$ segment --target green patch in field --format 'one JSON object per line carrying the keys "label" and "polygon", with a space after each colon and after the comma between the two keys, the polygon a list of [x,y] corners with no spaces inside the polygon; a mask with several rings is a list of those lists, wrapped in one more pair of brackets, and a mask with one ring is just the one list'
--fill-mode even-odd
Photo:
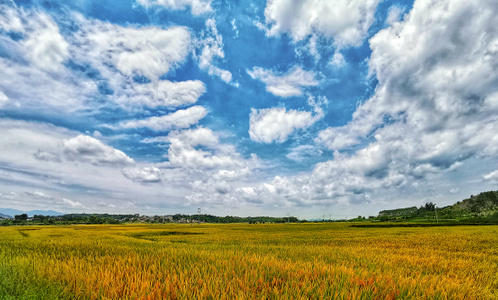
{"label": "green patch in field", "polygon": [[125,235],[133,238],[146,240],[153,241],[157,241],[158,236],[159,237],[172,236],[179,236],[196,235],[200,235],[205,233],[198,232],[176,231],[148,231],[146,232],[130,233]]}
{"label": "green patch in field", "polygon": [[19,229],[17,230],[21,235],[25,237],[29,237],[29,233],[28,235],[27,231],[41,230],[37,228],[22,228],[24,229]]}

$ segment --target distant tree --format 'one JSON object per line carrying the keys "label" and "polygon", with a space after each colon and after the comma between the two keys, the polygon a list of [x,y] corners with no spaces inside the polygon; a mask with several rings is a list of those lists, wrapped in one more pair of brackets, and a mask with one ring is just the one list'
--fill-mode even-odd
{"label": "distant tree", "polygon": [[14,217],[16,221],[26,221],[28,218],[27,214],[23,214],[19,215],[15,215],[15,217]]}
{"label": "distant tree", "polygon": [[425,204],[425,210],[428,211],[433,211],[435,210],[435,206],[437,205],[433,204],[435,203],[429,202]]}

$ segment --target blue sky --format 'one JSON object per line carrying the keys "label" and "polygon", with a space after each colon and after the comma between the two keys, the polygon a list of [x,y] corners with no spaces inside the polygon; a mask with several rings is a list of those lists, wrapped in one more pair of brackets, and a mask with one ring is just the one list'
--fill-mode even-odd
{"label": "blue sky", "polygon": [[198,209],[213,215],[293,215],[304,218],[376,215],[380,210],[416,205],[431,201],[442,207],[485,190],[495,189],[498,182],[498,19],[498,4],[490,0],[471,1],[440,0],[392,1],[367,0],[233,1],[183,0],[77,1],[0,1],[0,207],[23,209],[52,209],[64,212],[91,212],[156,214],[195,213]]}

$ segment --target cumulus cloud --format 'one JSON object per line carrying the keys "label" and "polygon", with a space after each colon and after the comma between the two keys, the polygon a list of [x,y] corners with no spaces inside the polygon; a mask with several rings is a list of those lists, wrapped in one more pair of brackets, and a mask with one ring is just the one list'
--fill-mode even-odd
{"label": "cumulus cloud", "polygon": [[201,95],[205,93],[206,89],[204,83],[198,80],[191,80],[180,82],[173,82],[166,80],[161,80],[143,84],[128,84],[125,88],[116,91],[115,97],[119,103],[132,104],[142,104],[152,108],[160,106],[175,107],[192,104],[196,102]]}
{"label": "cumulus cloud", "polygon": [[303,88],[311,86],[317,86],[319,82],[315,79],[315,75],[311,72],[303,70],[301,67],[294,67],[285,74],[275,74],[275,72],[271,70],[267,70],[259,67],[254,67],[253,70],[247,70],[247,73],[254,79],[262,80],[266,85],[266,90],[271,93],[277,96],[284,97],[298,96],[303,94]]}
{"label": "cumulus cloud", "polygon": [[224,81],[228,83],[232,81],[232,76],[231,72],[222,69],[216,66],[213,62],[213,58],[224,58],[225,56],[223,49],[223,42],[221,34],[218,32],[215,19],[207,19],[205,24],[207,29],[202,32],[203,37],[197,41],[197,47],[202,49],[200,54],[198,57],[199,63],[199,67],[202,69],[207,70],[210,75],[214,75],[220,77]]}
{"label": "cumulus cloud", "polygon": [[[167,167],[181,169],[187,171],[188,176],[184,179],[191,191],[186,197],[187,202],[190,204],[209,203],[216,204],[226,203],[225,197],[234,191],[232,184],[237,184],[238,181],[243,180],[250,176],[253,170],[260,165],[259,160],[256,155],[251,155],[251,158],[247,159],[243,158],[236,150],[233,146],[220,143],[219,138],[214,132],[207,128],[200,127],[200,128],[171,132],[167,138],[170,144],[168,151],[168,160]],[[231,202],[236,202],[236,198],[232,198]]]}
{"label": "cumulus cloud", "polygon": [[257,109],[251,109],[249,134],[251,139],[254,141],[262,143],[270,143],[274,142],[281,143],[285,142],[290,134],[299,129],[306,129],[323,117],[323,111],[319,108],[315,108],[315,116],[312,112],[304,111],[298,111],[292,109],[288,111],[283,107],[281,108]]}
{"label": "cumulus cloud", "polygon": [[319,1],[311,0],[298,1],[278,0],[269,0],[265,9],[266,24],[269,28],[266,34],[273,36],[284,33],[289,33],[294,41],[300,41],[314,33],[318,33],[328,38],[333,38],[335,45],[339,47],[354,46],[360,45],[367,34],[367,32],[373,22],[376,9],[379,0],[347,0],[331,1],[323,0]]}
{"label": "cumulus cloud", "polygon": [[134,164],[134,160],[121,151],[107,145],[92,137],[83,135],[78,135],[77,137],[63,141],[63,151],[65,158],[71,161],[86,162],[95,165],[124,166]]}
{"label": "cumulus cloud", "polygon": [[[400,21],[381,31],[370,40],[372,56],[369,62],[371,75],[377,77],[379,83],[373,96],[358,107],[351,121],[346,126],[329,128],[321,132],[317,140],[331,150],[350,150],[345,152],[334,151],[333,159],[316,164],[311,172],[289,177],[275,176],[272,182],[234,189],[222,197],[227,204],[233,197],[249,203],[272,203],[279,206],[361,203],[372,203],[372,196],[395,190],[419,189],[421,181],[430,187],[430,181],[445,172],[458,172],[470,157],[495,157],[498,153],[498,121],[496,117],[498,110],[497,74],[493,71],[498,65],[498,21],[493,17],[498,11],[498,5],[492,1],[476,3],[465,1],[440,1],[422,0],[415,2],[413,10]],[[268,122],[261,129],[261,136],[273,141],[284,135],[273,133],[272,125],[279,122]],[[483,181],[494,182],[498,179],[497,171],[493,171],[482,176]],[[286,111],[280,108],[270,113],[284,116]],[[303,147],[295,150],[306,152],[313,147]]]}
{"label": "cumulus cloud", "polygon": [[244,168],[235,170],[223,170],[225,169],[220,170],[216,173],[213,176],[214,179],[220,181],[231,181],[239,179],[245,177],[251,173],[251,170],[247,167]]}
{"label": "cumulus cloud", "polygon": [[87,97],[97,92],[97,85],[80,74],[72,72],[63,64],[70,59],[70,45],[66,37],[62,35],[57,25],[50,16],[40,11],[17,8],[14,4],[8,5],[0,5],[0,47],[4,50],[0,62],[0,106],[7,107],[13,109],[21,108],[26,111],[31,110],[41,111],[49,106],[51,111],[56,110],[74,111],[82,108]]}
{"label": "cumulus cloud", "polygon": [[[496,89],[493,83],[496,78],[492,67],[497,64],[496,32],[493,28],[496,22],[491,16],[491,12],[497,10],[496,6],[484,1],[483,5],[486,9],[473,4],[458,1],[450,3],[433,3],[429,1],[417,1],[412,11],[405,18],[404,22],[400,22],[380,32],[370,40],[372,55],[370,62],[370,70],[379,80],[379,85],[374,96],[357,109],[351,123],[343,127],[329,129],[323,133],[328,136],[322,139],[332,148],[339,148],[358,143],[358,137],[364,136],[370,133],[383,123],[384,118],[390,119],[391,123],[401,121],[410,123],[419,134],[428,134],[434,131],[449,134],[457,128],[470,135],[459,135],[458,139],[468,145],[471,140],[478,144],[479,138],[471,137],[473,131],[483,129],[478,136],[486,134],[496,125],[492,116],[496,110]],[[349,142],[331,143],[329,138],[339,137],[349,135]],[[476,19],[472,26],[465,25],[467,21]],[[485,9],[485,14],[479,13]]]}
{"label": "cumulus cloud", "polygon": [[[113,73],[108,66],[113,66],[124,75],[129,76],[138,75],[143,76],[151,80],[155,80],[183,61],[187,56],[191,39],[188,29],[184,27],[172,27],[165,29],[154,27],[125,27],[96,20],[89,20],[77,15],[80,26],[80,30],[75,38],[75,43],[79,44],[81,51],[75,54],[90,58],[92,65],[99,70],[104,77],[112,79]],[[86,60],[81,56],[81,60]]]}
{"label": "cumulus cloud", "polygon": [[99,72],[99,76],[103,78],[107,87],[113,92],[107,96],[122,105],[141,105],[151,107],[165,106],[174,107],[192,104],[207,90],[200,80],[192,80],[177,82],[161,79],[162,76],[183,63],[190,52],[192,40],[188,28],[177,26],[166,28],[152,27],[137,27],[131,26],[125,27],[101,21],[88,19],[75,13],[74,17],[80,29],[71,39],[73,56],[78,61],[89,64]]}
{"label": "cumulus cloud", "polygon": [[49,152],[50,151],[45,151],[38,149],[38,151],[37,152],[33,154],[34,158],[41,161],[47,161],[58,162],[58,163],[62,162],[61,157],[59,153]]}
{"label": "cumulus cloud", "polygon": [[72,208],[84,208],[84,207],[81,202],[71,200],[66,198],[62,198],[62,202],[63,204]]}
{"label": "cumulus cloud", "polygon": [[183,143],[179,140],[173,139],[169,148],[168,153],[169,162],[175,166],[185,168],[204,168],[208,169],[217,168],[229,168],[235,166],[240,166],[240,162],[236,159],[227,155],[214,155],[210,152],[194,148],[193,146]]}
{"label": "cumulus cloud", "polygon": [[32,24],[29,28],[37,28],[28,33],[28,38],[23,41],[24,46],[28,52],[28,57],[32,63],[42,70],[52,72],[56,72],[63,68],[62,63],[68,58],[69,54],[68,50],[69,45],[59,32],[59,28],[51,18],[47,15],[39,12],[34,19],[29,18],[30,22],[34,22],[37,24]]}
{"label": "cumulus cloud", "polygon": [[174,139],[180,140],[184,143],[193,146],[201,145],[206,146],[213,146],[219,144],[219,139],[217,135],[215,135],[213,131],[207,128],[199,127],[195,129],[191,129],[180,131],[174,131],[170,132],[167,138],[170,141]]}
{"label": "cumulus cloud", "polygon": [[27,52],[26,58],[34,65],[41,70],[52,72],[60,71],[62,67],[62,63],[68,58],[68,49],[69,45],[61,34],[57,25],[50,16],[42,12],[33,12],[25,11],[14,6],[6,5],[1,5],[0,23],[0,27],[8,32],[14,32],[23,34],[24,38],[19,43]]}
{"label": "cumulus cloud", "polygon": [[[332,150],[343,149],[356,145],[360,143],[360,136],[365,135],[369,132],[369,126],[366,130],[362,127],[344,126],[346,127],[330,127],[320,132],[316,141],[323,144],[328,148]],[[370,124],[365,124],[367,126]]]}
{"label": "cumulus cloud", "polygon": [[189,6],[193,15],[199,15],[208,12],[212,12],[211,4],[210,0],[206,1],[200,0],[138,0],[137,2],[141,5],[145,7],[156,6],[160,6],[164,7],[168,9],[177,10],[182,10]]}
{"label": "cumulus cloud", "polygon": [[387,189],[401,187],[406,184],[406,177],[390,167],[389,157],[384,157],[384,150],[376,145],[352,155],[335,152],[334,159],[316,165],[311,172],[289,177],[275,176],[272,182],[240,188],[236,194],[249,203],[264,198],[266,205],[270,203],[280,206],[289,206],[329,205],[353,202],[357,201],[362,202],[366,201],[365,195]]}
{"label": "cumulus cloud", "polygon": [[133,120],[120,123],[118,127],[127,129],[134,128],[148,128],[155,131],[168,131],[175,128],[187,128],[194,124],[198,123],[200,119],[201,119],[207,114],[207,110],[201,106],[194,106],[183,110],[179,110],[173,113],[159,117],[151,117],[147,119],[141,120]]}
{"label": "cumulus cloud", "polygon": [[[204,128],[198,128],[198,129],[172,134],[168,137],[171,144],[168,151],[169,163],[175,166],[184,168],[203,169],[223,168],[228,169],[241,167],[245,166],[235,151],[222,151],[226,149],[218,146],[218,139],[211,130]],[[196,148],[194,147],[200,145],[205,146],[209,146],[216,152],[216,154]]]}
{"label": "cumulus cloud", "polygon": [[125,177],[135,182],[146,183],[154,183],[161,182],[161,172],[157,167],[152,166],[150,167],[144,167],[140,168],[138,167],[130,168],[126,168],[122,169],[122,172]]}
{"label": "cumulus cloud", "polygon": [[[335,179],[334,170],[342,169],[337,164],[349,164],[345,170],[356,170],[355,176],[348,179],[349,185],[357,181],[362,186],[390,186],[394,183],[423,178],[460,167],[470,157],[493,157],[498,154],[498,139],[495,133],[498,128],[496,116],[498,112],[497,82],[498,76],[494,71],[498,64],[498,21],[493,17],[498,11],[498,5],[490,0],[478,3],[463,1],[440,1],[423,0],[415,2],[413,9],[404,19],[381,31],[370,40],[372,55],[369,63],[371,75],[376,76],[379,82],[374,95],[359,107],[348,124],[342,127],[331,127],[321,132],[317,140],[333,151],[365,144],[357,153],[345,159],[341,157],[316,166],[315,171]],[[495,173],[488,173],[482,178],[492,180]],[[373,176],[374,180],[362,181]]]}

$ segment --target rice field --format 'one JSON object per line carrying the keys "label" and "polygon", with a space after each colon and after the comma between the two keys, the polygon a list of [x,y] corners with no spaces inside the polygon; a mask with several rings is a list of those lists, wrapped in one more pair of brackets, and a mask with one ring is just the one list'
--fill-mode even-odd
{"label": "rice field", "polygon": [[354,228],[344,223],[325,223],[321,224],[250,224],[214,225],[204,224],[130,225],[26,226],[0,228],[0,299],[498,299],[498,226],[466,226],[415,228]]}

